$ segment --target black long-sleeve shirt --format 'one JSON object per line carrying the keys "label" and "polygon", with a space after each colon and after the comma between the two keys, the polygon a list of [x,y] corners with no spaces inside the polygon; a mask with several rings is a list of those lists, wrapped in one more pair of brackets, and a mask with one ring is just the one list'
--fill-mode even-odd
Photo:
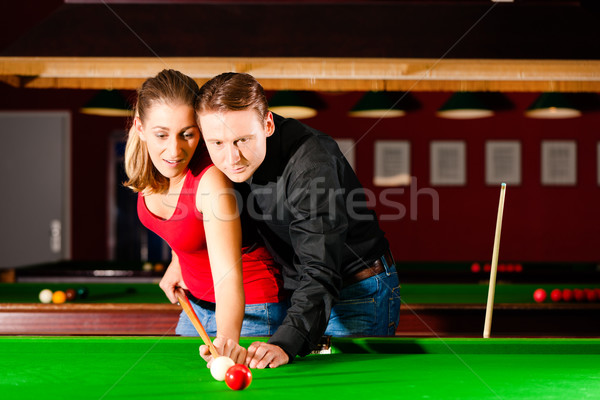
{"label": "black long-sleeve shirt", "polygon": [[276,262],[283,266],[284,287],[292,291],[290,308],[282,325],[269,340],[269,343],[279,345],[290,357],[290,361],[297,355],[305,355],[313,349],[326,330],[331,309],[338,298],[343,279],[370,265],[389,248],[374,211],[367,209],[364,191],[353,170],[331,137],[293,119],[287,119],[274,114],[275,133],[267,139],[267,150],[265,159],[249,181],[251,190],[247,203],[248,211]]}

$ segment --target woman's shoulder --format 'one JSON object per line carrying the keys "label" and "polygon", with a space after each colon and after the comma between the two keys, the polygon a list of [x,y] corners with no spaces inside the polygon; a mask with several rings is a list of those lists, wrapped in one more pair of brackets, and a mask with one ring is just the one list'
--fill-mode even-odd
{"label": "woman's shoulder", "polygon": [[228,189],[233,186],[232,182],[228,179],[226,175],[219,170],[214,164],[210,164],[203,172],[200,181],[200,186],[206,189],[221,189],[219,188]]}
{"label": "woman's shoulder", "polygon": [[237,196],[233,188],[233,184],[215,165],[210,165],[201,177],[196,193],[196,206],[199,211],[203,213],[209,209],[230,210],[235,209],[237,212]]}

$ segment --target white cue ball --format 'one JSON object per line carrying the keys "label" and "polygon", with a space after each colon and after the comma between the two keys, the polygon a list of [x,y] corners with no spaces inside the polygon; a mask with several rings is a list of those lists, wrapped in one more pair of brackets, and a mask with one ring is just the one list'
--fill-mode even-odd
{"label": "white cue ball", "polygon": [[221,356],[213,360],[210,370],[213,377],[218,381],[224,381],[227,370],[234,365],[235,365],[234,361],[230,358],[225,356]]}
{"label": "white cue ball", "polygon": [[43,289],[39,294],[39,299],[42,303],[47,304],[51,303],[52,302],[53,292],[49,289]]}

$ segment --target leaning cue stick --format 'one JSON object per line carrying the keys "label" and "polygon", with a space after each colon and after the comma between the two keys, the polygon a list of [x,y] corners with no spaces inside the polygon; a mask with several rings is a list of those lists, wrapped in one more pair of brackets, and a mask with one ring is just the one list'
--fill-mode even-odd
{"label": "leaning cue stick", "polygon": [[489,338],[490,336],[492,318],[495,289],[497,270],[499,251],[501,233],[501,229],[505,196],[506,188],[506,184],[502,182],[501,188],[497,219],[496,226],[492,260],[490,275],[488,295],[483,336],[485,338]]}
{"label": "leaning cue stick", "polygon": [[181,289],[176,295],[179,302],[185,312],[198,332],[204,343],[204,344],[208,346],[211,354],[216,359],[219,355],[216,349],[202,325],[192,307],[190,302],[188,298]]}

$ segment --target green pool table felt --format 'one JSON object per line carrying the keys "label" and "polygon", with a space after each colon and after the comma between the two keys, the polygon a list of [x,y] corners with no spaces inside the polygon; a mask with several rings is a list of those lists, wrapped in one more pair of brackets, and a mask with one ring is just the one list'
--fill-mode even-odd
{"label": "green pool table felt", "polygon": [[[600,339],[408,339],[404,338],[332,339],[332,354],[318,354],[296,359],[294,363],[274,369],[253,370],[253,381],[249,388],[240,392],[231,391],[224,383],[215,381],[198,354],[199,338],[164,337],[10,337],[0,337],[0,398],[9,400],[74,399],[80,400],[153,399],[292,399],[460,399],[598,399],[600,395]],[[248,346],[253,339],[243,339],[242,344]]]}
{"label": "green pool table felt", "polygon": [[[64,290],[83,286],[89,288],[89,295],[86,300],[77,300],[81,303],[168,303],[167,298],[157,284],[145,283],[74,283],[8,283],[0,284],[0,303],[39,303],[38,294],[42,289],[47,288],[54,290]],[[412,283],[401,285],[401,297],[403,302],[409,304],[447,303],[452,304],[483,304],[487,302],[488,285],[484,283],[478,284],[423,284]],[[495,298],[495,303],[534,303],[533,293],[538,287],[546,290],[548,294],[547,303],[551,303],[549,297],[551,289],[568,287],[573,288],[600,287],[600,285],[580,284],[561,285],[537,284],[504,284],[500,283],[496,285]]]}

